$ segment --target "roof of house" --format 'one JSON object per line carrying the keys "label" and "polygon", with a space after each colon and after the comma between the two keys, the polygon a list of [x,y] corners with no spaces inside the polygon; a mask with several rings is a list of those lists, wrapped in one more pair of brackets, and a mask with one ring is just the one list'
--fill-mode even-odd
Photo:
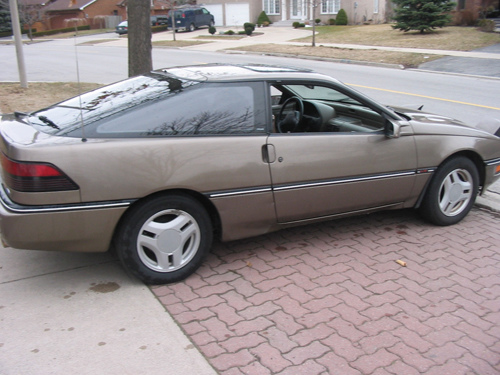
{"label": "roof of house", "polygon": [[29,6],[44,6],[49,4],[49,3],[54,0],[20,0],[19,3],[20,5]]}
{"label": "roof of house", "polygon": [[49,5],[44,9],[47,11],[55,11],[76,10],[82,10],[87,7],[98,0],[57,0]]}

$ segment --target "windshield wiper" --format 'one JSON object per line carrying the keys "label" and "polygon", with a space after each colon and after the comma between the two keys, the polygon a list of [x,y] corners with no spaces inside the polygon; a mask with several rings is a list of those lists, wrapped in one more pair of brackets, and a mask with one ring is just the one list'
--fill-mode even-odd
{"label": "windshield wiper", "polygon": [[20,117],[26,117],[29,125],[32,125],[30,119],[31,114],[23,112],[15,111],[14,114],[16,118],[16,119],[20,119]]}
{"label": "windshield wiper", "polygon": [[24,112],[15,111],[14,114],[17,119],[21,117],[25,117],[30,115],[29,114]]}
{"label": "windshield wiper", "polygon": [[60,127],[56,125],[53,121],[49,120],[46,116],[38,116],[38,120],[39,119],[46,124],[55,129],[60,130]]}

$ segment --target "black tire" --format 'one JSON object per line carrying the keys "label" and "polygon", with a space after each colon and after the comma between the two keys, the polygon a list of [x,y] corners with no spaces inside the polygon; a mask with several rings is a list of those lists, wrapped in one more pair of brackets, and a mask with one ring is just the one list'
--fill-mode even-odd
{"label": "black tire", "polygon": [[179,194],[161,196],[148,200],[132,209],[128,212],[115,236],[114,247],[121,262],[126,269],[141,280],[148,284],[165,284],[179,281],[184,279],[196,271],[209,251],[212,244],[212,224],[205,208],[198,202],[188,196]]}
{"label": "black tire", "polygon": [[195,31],[195,29],[196,29],[194,24],[192,22],[189,26],[188,31],[191,32]]}
{"label": "black tire", "polygon": [[455,224],[461,221],[470,211],[475,201],[479,187],[479,173],[474,163],[469,159],[465,157],[455,157],[443,163],[437,170],[431,181],[419,210],[422,216],[427,220],[437,225],[445,226]]}

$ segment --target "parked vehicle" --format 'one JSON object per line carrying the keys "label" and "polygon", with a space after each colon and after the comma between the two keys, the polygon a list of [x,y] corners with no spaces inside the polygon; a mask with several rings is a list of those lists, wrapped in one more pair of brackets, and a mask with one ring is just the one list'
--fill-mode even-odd
{"label": "parked vehicle", "polygon": [[[168,16],[152,16],[150,17],[152,26],[167,25],[168,23]],[[120,34],[120,35],[129,33],[128,32],[128,21],[122,21],[116,28],[116,33]]]}
{"label": "parked vehicle", "polygon": [[214,237],[227,241],[258,235],[292,226],[382,210],[417,208],[425,219],[437,225],[452,225],[463,219],[472,207],[477,194],[500,177],[500,129],[481,130],[452,119],[419,111],[383,106],[332,78],[306,70],[258,65],[200,65],[159,70],[113,84],[34,112],[3,115],[0,120],[1,181],[0,186],[0,228],[4,243],[15,248],[66,251],[103,252],[113,247],[125,268],[147,283],[168,283],[184,279],[197,269],[210,248]]}
{"label": "parked vehicle", "polygon": [[128,21],[122,21],[121,24],[120,22],[116,28],[116,33],[118,33],[120,35],[127,34],[128,32]]}
{"label": "parked vehicle", "polygon": [[[176,31],[180,30],[183,31],[193,31],[198,28],[204,26],[214,26],[214,17],[207,9],[198,7],[189,8],[179,9],[174,11],[175,27]],[[169,14],[168,24],[171,28],[171,14]]]}
{"label": "parked vehicle", "polygon": [[152,26],[167,25],[168,23],[168,16],[166,15],[159,15],[155,16],[151,16],[151,24]]}

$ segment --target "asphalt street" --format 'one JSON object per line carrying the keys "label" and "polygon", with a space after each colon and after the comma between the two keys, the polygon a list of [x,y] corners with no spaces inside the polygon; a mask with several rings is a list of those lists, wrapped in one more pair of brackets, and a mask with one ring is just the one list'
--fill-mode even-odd
{"label": "asphalt street", "polygon": [[[448,56],[420,65],[419,69],[441,72],[465,74],[471,75],[495,77],[500,78],[500,61],[470,57],[457,57]],[[500,44],[495,45],[475,50],[477,52],[485,52],[495,54],[500,54]]]}

